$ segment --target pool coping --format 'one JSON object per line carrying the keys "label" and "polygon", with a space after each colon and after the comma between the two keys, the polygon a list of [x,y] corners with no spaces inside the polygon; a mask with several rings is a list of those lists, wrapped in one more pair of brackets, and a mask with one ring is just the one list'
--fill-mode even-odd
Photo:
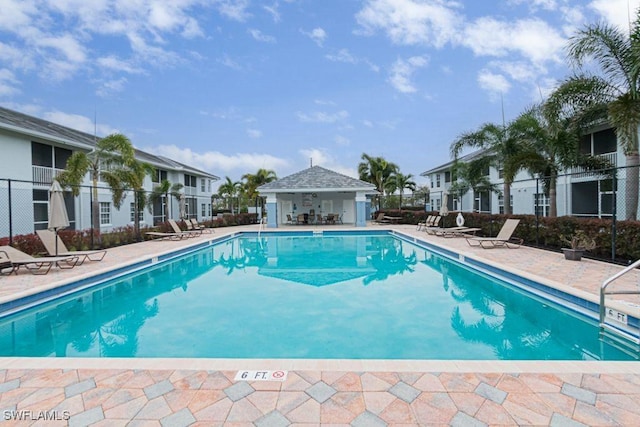
{"label": "pool coping", "polygon": [[356,372],[432,372],[477,373],[501,372],[510,373],[581,373],[640,374],[640,364],[636,361],[541,361],[527,360],[507,361],[485,360],[390,360],[360,359],[230,359],[198,358],[99,358],[5,357],[0,359],[0,365],[4,369],[116,369],[163,370],[172,369],[218,371],[264,370],[321,371]]}
{"label": "pool coping", "polygon": [[[177,249],[169,249],[124,262],[116,268],[106,268],[34,288],[24,292],[0,298],[0,318],[63,296],[102,284],[107,280],[133,273],[140,269],[163,262],[239,236],[266,235],[294,235],[309,236],[321,234],[332,235],[356,234],[393,235],[474,269],[493,275],[498,274],[500,279],[510,283],[509,276],[514,280],[521,280],[529,283],[521,290],[562,305],[577,314],[593,317],[593,308],[599,309],[593,294],[502,265],[498,266],[488,260],[475,258],[473,254],[462,251],[458,252],[398,230],[387,228],[373,229],[359,229],[333,230],[319,232],[315,230],[275,230],[255,231],[251,230],[233,231],[211,237]],[[585,361],[514,361],[480,360],[475,359],[454,361],[446,360],[374,360],[336,359],[246,359],[122,358],[36,358],[10,357],[0,359],[0,366],[17,365],[25,369],[30,366],[44,367],[43,360],[57,360],[52,366],[59,366],[65,369],[82,365],[94,368],[109,366],[108,360],[127,367],[138,366],[142,369],[148,366],[162,366],[162,360],[173,366],[215,366],[207,369],[225,369],[218,366],[231,366],[235,369],[251,369],[246,366],[261,366],[255,369],[265,369],[265,363],[280,367],[283,363],[297,370],[309,369],[393,371],[404,371],[406,366],[415,366],[418,371],[446,370],[452,372],[476,372],[480,368],[485,372],[496,372],[495,368],[500,366],[500,371],[507,372],[515,369],[519,372],[524,368],[531,369],[531,365],[540,364],[546,365],[527,372],[545,372],[557,365],[559,370],[577,364],[573,369],[581,368],[577,372],[589,372],[593,369],[602,370],[602,364],[611,364],[614,373],[628,362]],[[588,311],[584,312],[565,305],[551,294],[541,295],[526,288],[532,283],[566,294],[583,304]],[[639,321],[631,311],[630,307],[617,301],[609,301],[607,305],[625,313],[638,325]],[[38,294],[44,296],[26,306],[18,305],[20,301],[37,298]],[[598,364],[599,368],[591,367],[588,363]],[[640,368],[629,373],[640,373]],[[69,361],[68,365],[60,361]]]}

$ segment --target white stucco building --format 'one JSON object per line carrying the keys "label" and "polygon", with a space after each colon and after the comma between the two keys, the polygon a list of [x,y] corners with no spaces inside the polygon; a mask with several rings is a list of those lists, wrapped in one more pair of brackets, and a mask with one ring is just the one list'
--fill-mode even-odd
{"label": "white stucco building", "polygon": [[[54,177],[65,169],[67,161],[75,151],[90,152],[95,146],[95,136],[21,113],[0,107],[0,146],[2,150],[0,157],[0,237],[32,233],[38,229],[46,228],[48,220],[48,190]],[[137,159],[155,167],[154,177],[146,177],[143,188],[150,192],[163,179],[184,185],[185,208],[187,216],[202,219],[211,217],[211,197],[214,191],[212,183],[220,178],[214,175],[164,157],[136,150]],[[99,183],[100,231],[107,232],[114,228],[133,224],[134,217],[132,192],[128,192],[120,209],[114,208],[110,191],[105,183]],[[74,198],[69,191],[65,196],[71,229],[83,230],[91,228],[91,202],[90,179],[88,174],[79,196]],[[158,200],[151,211],[146,209],[141,214],[142,225],[150,225],[165,220],[169,217],[178,218],[180,213],[178,201],[169,196],[169,200]]]}

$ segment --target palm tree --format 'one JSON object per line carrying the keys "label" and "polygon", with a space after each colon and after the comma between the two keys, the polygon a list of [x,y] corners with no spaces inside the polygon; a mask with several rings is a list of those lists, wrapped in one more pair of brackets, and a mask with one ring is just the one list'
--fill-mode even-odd
{"label": "palm tree", "polygon": [[[462,196],[472,189],[474,193],[489,192],[499,193],[497,185],[492,183],[486,174],[486,170],[490,167],[490,157],[481,157],[467,162],[455,161],[452,167],[452,183],[449,188],[449,192],[456,195],[461,202]],[[462,205],[458,208],[462,211]]]}
{"label": "palm tree", "polygon": [[521,160],[526,147],[524,143],[529,123],[519,117],[508,124],[502,126],[489,123],[482,125],[479,130],[465,133],[460,136],[451,144],[451,153],[454,160],[458,158],[465,147],[485,149],[484,157],[489,160],[489,165],[502,170],[503,182],[504,214],[511,214],[510,202],[511,196],[510,189],[516,175],[523,166]]}
{"label": "palm tree", "polygon": [[140,217],[139,213],[143,211],[145,206],[149,203],[146,193],[143,188],[144,182],[146,176],[152,176],[155,170],[150,164],[134,159],[119,167],[113,170],[111,174],[106,176],[108,184],[113,188],[119,185],[123,189],[131,189],[134,193],[134,232],[138,240],[140,240]]}
{"label": "palm tree", "polygon": [[[633,219],[637,218],[639,190],[639,178],[638,167],[640,163],[638,132],[640,120],[640,11],[639,9],[628,35],[619,28],[603,23],[588,25],[571,38],[568,47],[568,56],[579,72],[564,80],[550,97],[550,104],[557,114],[573,115],[592,123],[595,116],[606,117],[616,131],[618,141],[626,157],[626,219]],[[590,69],[599,67],[600,75],[580,71],[586,63]]]}
{"label": "palm tree", "polygon": [[237,196],[241,190],[242,184],[241,182],[235,182],[230,179],[227,175],[225,178],[225,183],[221,184],[218,189],[218,194],[227,200],[230,211],[233,213],[233,198]]}
{"label": "palm tree", "polygon": [[258,194],[256,189],[260,186],[273,181],[277,180],[277,175],[273,170],[269,170],[261,168],[254,174],[246,174],[241,177],[246,181],[243,186],[248,198],[251,199],[255,198],[256,202],[256,211],[258,206]]}
{"label": "palm tree", "polygon": [[606,160],[588,155],[584,155],[579,152],[580,128],[575,126],[575,122],[567,118],[560,118],[542,104],[532,107],[521,114],[518,121],[522,123],[528,123],[526,132],[527,148],[523,152],[520,159],[523,165],[529,172],[542,178],[544,192],[549,196],[550,206],[549,217],[557,217],[557,178],[561,171],[573,167],[579,166],[589,170],[603,169],[610,166]]}
{"label": "palm tree", "polygon": [[413,175],[409,174],[405,175],[399,172],[397,172],[389,178],[387,182],[391,184],[394,188],[392,192],[399,191],[399,208],[402,209],[402,202],[403,194],[405,189],[411,190],[412,192],[416,190],[416,184],[413,180]]}
{"label": "palm tree", "polygon": [[[361,158],[363,162],[359,163],[358,168],[359,179],[373,184],[376,186],[376,190],[381,194],[385,194],[385,186],[389,177],[396,173],[399,169],[397,165],[381,157],[372,157],[363,152]],[[379,211],[381,208],[381,198],[377,197]]]}
{"label": "palm tree", "polygon": [[[154,188],[150,196],[151,201],[154,202],[164,197],[165,203],[170,206],[172,205],[169,201],[169,196],[174,197],[178,202],[182,196],[182,190],[185,184],[179,183],[172,183],[168,180],[164,179]],[[172,212],[168,216],[171,218],[173,218]],[[164,212],[164,215],[167,216],[167,212]]]}
{"label": "palm tree", "polygon": [[[97,142],[95,148],[89,153],[78,151],[74,152],[68,160],[64,172],[59,175],[58,179],[63,186],[70,187],[74,196],[79,196],[80,186],[89,172],[92,183],[92,229],[100,230],[99,216],[98,181],[100,177],[111,186],[114,207],[119,208],[124,197],[124,191],[117,178],[112,171],[122,165],[129,164],[135,160],[135,151],[131,142],[125,135],[115,133],[101,139]],[[98,232],[98,240],[100,243],[100,236]]]}

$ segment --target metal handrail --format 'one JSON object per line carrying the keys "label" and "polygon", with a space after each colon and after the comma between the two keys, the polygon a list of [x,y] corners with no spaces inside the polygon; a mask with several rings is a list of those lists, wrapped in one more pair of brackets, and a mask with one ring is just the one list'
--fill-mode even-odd
{"label": "metal handrail", "polygon": [[640,290],[638,291],[617,291],[607,292],[606,288],[613,282],[624,275],[640,266],[640,260],[638,260],[621,271],[615,274],[603,282],[600,289],[600,325],[604,324],[604,320],[606,315],[605,300],[606,295],[636,294],[640,294]]}

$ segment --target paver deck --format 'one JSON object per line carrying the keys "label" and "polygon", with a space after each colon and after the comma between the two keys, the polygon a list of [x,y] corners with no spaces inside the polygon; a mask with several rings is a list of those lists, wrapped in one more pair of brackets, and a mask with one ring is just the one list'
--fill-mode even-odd
{"label": "paver deck", "polygon": [[[396,425],[556,425],[561,426],[640,425],[640,362],[436,361],[326,360],[134,359],[0,358],[0,407],[5,425],[145,426],[230,425],[238,426],[335,425],[373,426]],[[469,247],[463,239],[428,236],[411,226],[391,225],[396,230],[483,260],[595,301],[602,281],[623,268],[586,259],[578,263],[564,260],[560,254],[529,248],[487,250]],[[217,229],[217,234],[183,241],[153,241],[110,249],[105,260],[69,270],[53,271],[48,276],[33,276],[25,272],[0,278],[0,302],[163,253],[229,232],[255,230],[257,226]],[[237,370],[288,370],[287,381],[234,381]],[[619,306],[627,312],[640,317],[637,297],[617,296]],[[615,285],[622,288],[637,289],[640,278],[635,271]],[[332,229],[349,227],[328,226]]]}

